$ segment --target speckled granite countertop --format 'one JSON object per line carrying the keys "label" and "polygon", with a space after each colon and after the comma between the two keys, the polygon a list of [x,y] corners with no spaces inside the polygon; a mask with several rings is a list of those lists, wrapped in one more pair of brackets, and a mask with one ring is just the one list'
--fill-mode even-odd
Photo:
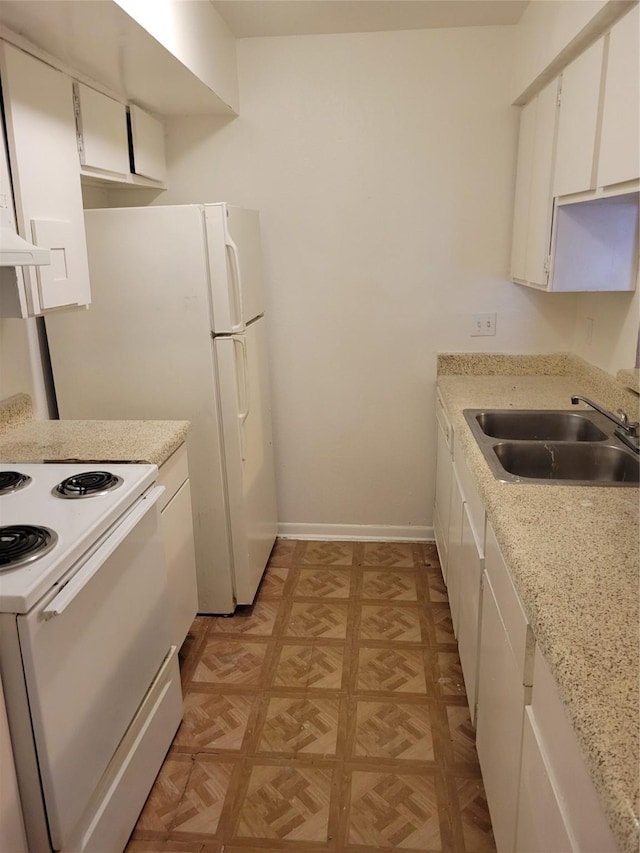
{"label": "speckled granite countertop", "polygon": [[639,580],[640,576],[638,489],[631,488],[506,484],[495,481],[461,412],[465,408],[570,408],[570,394],[583,394],[610,408],[621,407],[637,419],[638,397],[610,376],[573,357],[555,356],[514,359],[450,355],[439,358],[438,386],[452,419],[455,446],[463,450],[485,504],[487,514],[525,608],[537,642],[552,671],[620,850],[637,853],[639,845],[640,692]]}
{"label": "speckled granite countertop", "polygon": [[0,402],[0,460],[11,462],[70,461],[91,462],[145,462],[161,466],[184,441],[190,426],[188,421],[103,421],[79,421],[67,420],[37,421],[32,419],[30,398],[23,393]]}

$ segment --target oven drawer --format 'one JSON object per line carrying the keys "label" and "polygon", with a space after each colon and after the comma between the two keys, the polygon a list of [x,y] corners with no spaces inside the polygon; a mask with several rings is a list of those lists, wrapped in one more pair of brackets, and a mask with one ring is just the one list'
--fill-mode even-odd
{"label": "oven drawer", "polygon": [[182,718],[182,698],[177,650],[173,646],[131,726],[117,751],[81,824],[81,828],[68,845],[69,853],[102,853],[124,849]]}
{"label": "oven drawer", "polygon": [[163,490],[154,487],[137,502],[77,570],[65,586],[55,590],[28,614],[17,619],[30,711],[50,833],[54,849],[64,849],[165,658],[169,647],[164,555],[158,533],[158,509],[155,504]]}

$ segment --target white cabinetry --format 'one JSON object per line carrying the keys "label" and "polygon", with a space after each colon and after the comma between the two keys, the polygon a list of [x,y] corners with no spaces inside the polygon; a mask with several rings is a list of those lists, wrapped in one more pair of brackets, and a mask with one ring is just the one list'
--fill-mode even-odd
{"label": "white cabinetry", "polygon": [[458,627],[458,641],[459,651],[472,725],[476,717],[478,656],[480,636],[481,586],[484,563],[484,528],[480,537],[476,531],[471,510],[472,503],[468,499],[463,505],[462,532],[460,553],[461,557],[461,574]]}
{"label": "white cabinetry", "polygon": [[[511,277],[518,283],[552,291],[629,291],[635,289],[637,271],[640,170],[640,64],[639,56],[640,12],[637,6],[618,21],[612,29],[564,68],[562,74],[522,108],[513,227]],[[552,103],[550,92],[560,85],[559,111]]]}
{"label": "white cabinetry", "polygon": [[130,120],[131,142],[133,159],[132,170],[135,174],[158,181],[164,181],[166,177],[166,166],[164,140],[164,128],[161,122],[134,105],[130,105]]}
{"label": "white cabinetry", "polygon": [[618,849],[599,801],[592,781],[581,754],[574,730],[566,714],[552,674],[540,650],[536,648],[531,706],[526,709],[519,794],[516,846],[517,853],[538,853],[542,851],[568,851],[574,853],[613,853]]}
{"label": "white cabinetry", "polygon": [[555,143],[558,83],[557,79],[540,92],[522,111],[520,122],[520,130],[513,225],[511,276],[515,281],[546,289],[549,276],[549,258],[552,216],[552,183]]}
{"label": "white cabinetry", "polygon": [[76,116],[79,156],[82,176],[86,183],[97,182],[107,183],[114,188],[121,184],[125,186],[162,186],[166,173],[164,142],[164,129],[162,123],[135,105],[128,108],[125,104],[79,82],[74,82],[74,107]]}
{"label": "white cabinetry", "polygon": [[86,169],[97,169],[124,175],[130,172],[126,108],[125,105],[81,83],[74,82],[74,100],[76,113],[78,134],[78,145],[81,166]]}
{"label": "white cabinetry", "polygon": [[452,461],[453,431],[440,394],[436,393],[437,445],[436,472],[436,487],[434,513],[434,534],[444,580],[447,581],[449,535],[450,512],[452,479]]}
{"label": "white cabinetry", "polygon": [[197,612],[197,594],[192,512],[188,471],[186,445],[182,444],[159,469],[158,485],[164,485],[166,490],[161,498],[160,507],[161,514],[160,529],[167,565],[169,596],[171,604],[170,623],[171,643],[179,649],[183,642]]}
{"label": "white cabinetry", "polygon": [[602,123],[597,181],[598,186],[605,186],[638,179],[640,171],[640,9],[637,5],[612,28],[609,34],[608,55],[604,85]]}
{"label": "white cabinetry", "polygon": [[446,555],[447,569],[442,573],[446,583],[454,633],[458,640],[460,656],[472,723],[475,719],[481,579],[483,569],[485,512],[463,454],[456,448],[451,455],[449,448],[453,448],[453,432],[448,414],[439,393],[436,404],[439,436],[437,470],[435,517],[439,519],[445,513],[446,527],[438,520],[433,521],[440,559]]}
{"label": "white cabinetry", "polygon": [[476,742],[498,851],[504,853],[515,850],[516,823],[524,710],[529,697],[532,672],[533,643],[528,623],[490,525],[486,524],[484,587],[483,591],[479,656],[477,728]]}
{"label": "white cabinetry", "polygon": [[553,196],[561,196],[594,189],[596,185],[595,166],[596,140],[598,125],[599,96],[604,50],[604,39],[600,39],[565,69],[562,74],[560,105],[553,188]]}
{"label": "white cabinetry", "polygon": [[0,68],[11,170],[19,233],[26,239],[51,250],[51,264],[37,269],[24,268],[24,303],[26,315],[39,315],[50,309],[88,304],[90,300],[89,281],[71,79],[48,65],[3,41],[0,45]]}

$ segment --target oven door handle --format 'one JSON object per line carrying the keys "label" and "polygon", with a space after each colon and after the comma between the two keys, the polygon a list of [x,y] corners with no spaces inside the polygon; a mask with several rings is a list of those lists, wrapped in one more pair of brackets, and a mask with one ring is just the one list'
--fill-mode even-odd
{"label": "oven door handle", "polygon": [[47,620],[62,613],[82,590],[91,579],[99,570],[106,560],[129,534],[138,522],[150,511],[165,490],[165,486],[153,486],[142,498],[127,515],[123,521],[99,548],[92,555],[82,567],[42,611],[42,616]]}

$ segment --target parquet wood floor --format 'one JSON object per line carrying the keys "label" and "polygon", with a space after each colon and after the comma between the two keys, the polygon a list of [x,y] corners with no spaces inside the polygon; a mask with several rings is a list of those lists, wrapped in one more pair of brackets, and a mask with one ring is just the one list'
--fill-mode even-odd
{"label": "parquet wood floor", "polygon": [[422,544],[277,541],[254,606],[239,609],[232,617],[197,617],[180,654],[185,705],[184,718],[127,847],[126,853],[373,853],[378,850],[411,853],[493,853],[495,848],[448,604],[435,546]]}

